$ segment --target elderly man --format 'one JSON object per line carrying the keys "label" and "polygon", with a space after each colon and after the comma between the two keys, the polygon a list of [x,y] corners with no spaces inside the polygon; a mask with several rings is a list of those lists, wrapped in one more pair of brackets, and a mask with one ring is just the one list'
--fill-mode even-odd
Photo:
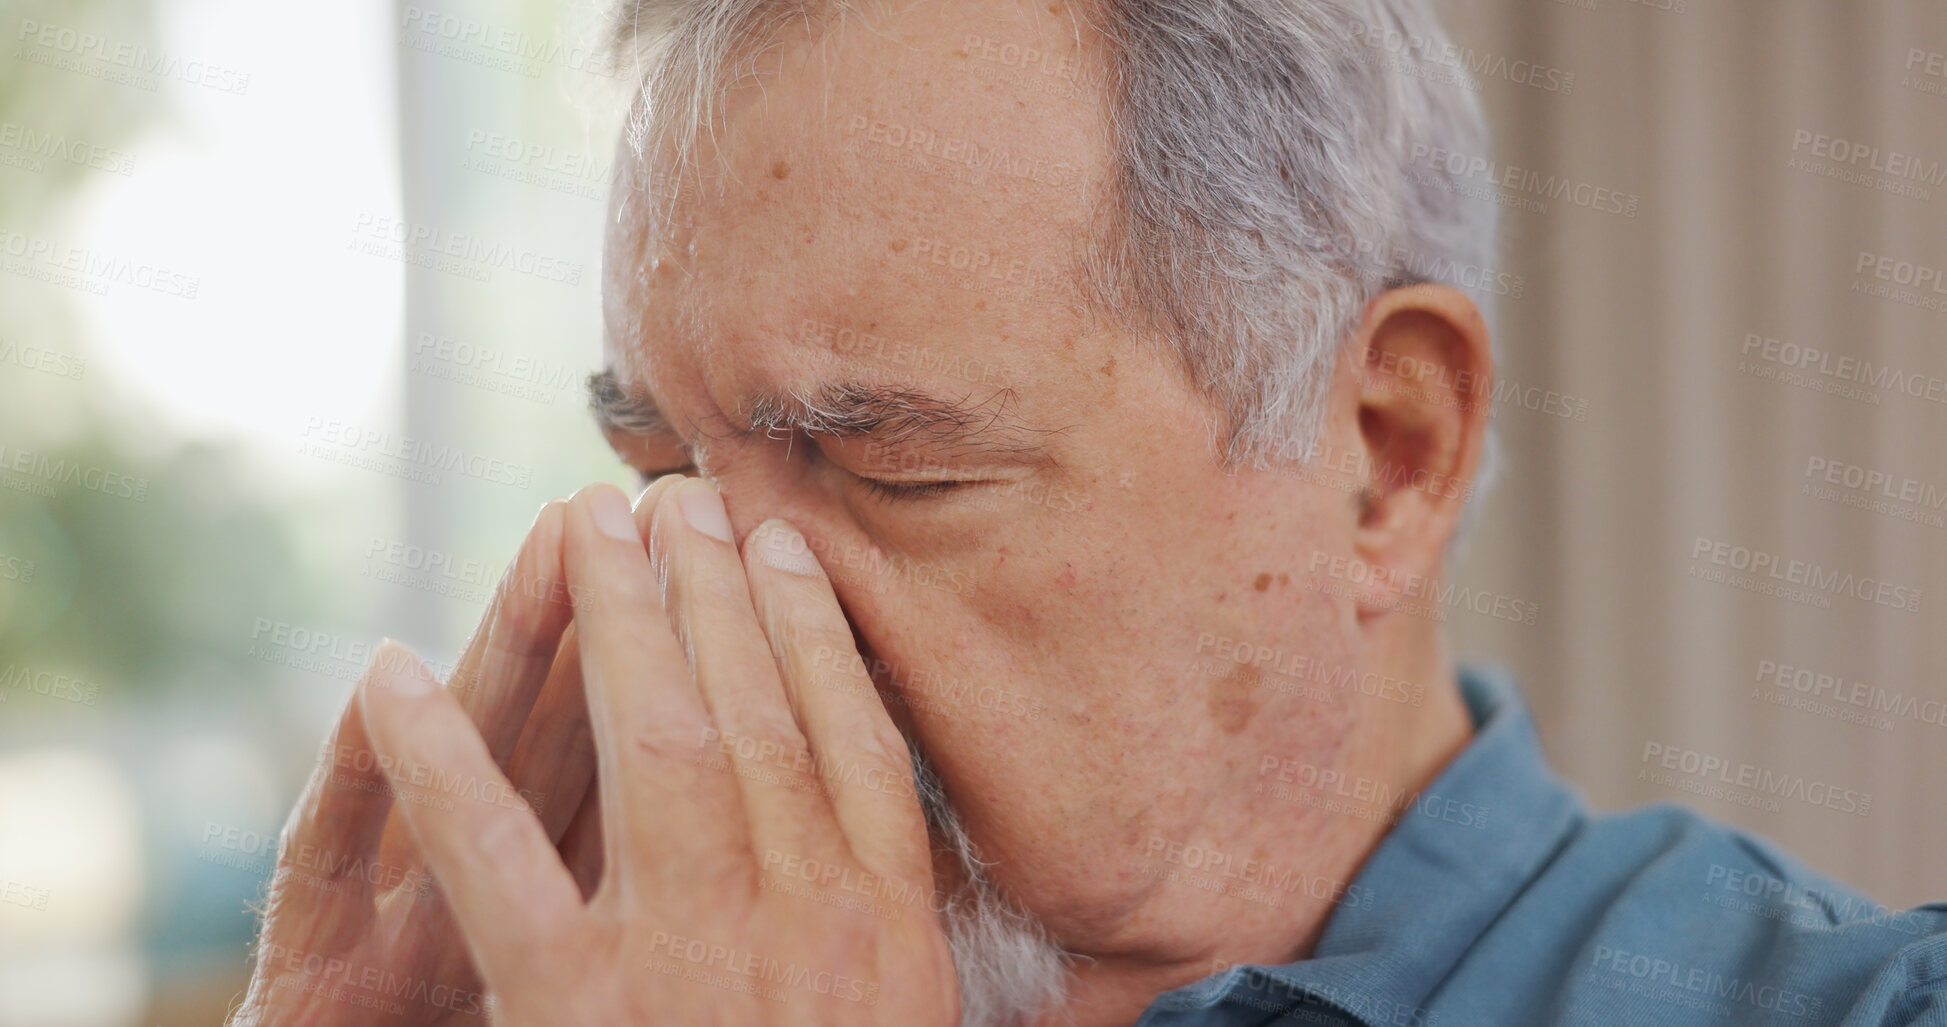
{"label": "elderly man", "polygon": [[605,435],[651,483],[634,505],[606,484],[547,505],[445,687],[402,646],[381,646],[288,824],[242,1023],[781,1024],[1141,1024],[1916,1023],[1947,1015],[1942,910],[1891,914],[1755,841],[1671,807],[1597,818],[1548,769],[1511,683],[1452,663],[1439,627],[1443,556],[1470,506],[1488,444],[1489,331],[1462,283],[1491,260],[1493,207],[1466,171],[1486,150],[1478,109],[1443,61],[1445,38],[1418,0],[1125,0],[893,3],[636,0],[616,38],[643,82],[618,160],[604,278],[609,368],[591,382]]}

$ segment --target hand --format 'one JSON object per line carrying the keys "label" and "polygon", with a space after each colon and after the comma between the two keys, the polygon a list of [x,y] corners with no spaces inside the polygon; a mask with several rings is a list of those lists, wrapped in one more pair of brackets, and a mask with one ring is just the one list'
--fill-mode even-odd
{"label": "hand", "polygon": [[[407,827],[371,747],[364,709],[356,694],[347,705],[282,833],[250,988],[229,1022],[236,1027],[279,1025],[452,1025],[487,1022],[485,992],[450,913]],[[593,792],[594,758],[561,555],[566,503],[557,499],[542,509],[454,670],[446,700],[466,721],[492,763],[511,774],[512,785],[491,800],[537,807],[538,826],[588,891],[600,872],[599,806]],[[390,643],[379,648],[358,687],[363,694],[422,666],[408,650]],[[428,801],[452,803],[454,796],[431,794]]]}
{"label": "hand", "polygon": [[419,665],[368,676],[355,699],[407,826],[439,883],[494,1003],[497,1024],[735,1023],[954,1024],[960,1011],[954,967],[932,900],[930,849],[905,746],[865,672],[832,588],[796,530],[772,520],[751,534],[740,561],[719,496],[702,481],[664,477],[640,501],[650,517],[648,552],[619,490],[594,485],[569,500],[564,517],[564,577],[577,592],[576,640],[598,761],[603,872],[587,903],[543,821],[527,811],[476,798],[437,805],[429,781],[486,793],[510,786],[464,707]]}

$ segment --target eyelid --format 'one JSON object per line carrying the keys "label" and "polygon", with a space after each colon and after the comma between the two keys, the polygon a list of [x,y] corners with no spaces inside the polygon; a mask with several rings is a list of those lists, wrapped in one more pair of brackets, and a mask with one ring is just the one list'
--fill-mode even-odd
{"label": "eyelid", "polygon": [[837,438],[828,434],[801,433],[807,442],[828,461],[854,477],[864,481],[877,481],[891,486],[974,483],[988,479],[989,475],[973,466],[926,455],[923,450],[916,452],[891,444],[873,441],[869,435],[853,439]]}
{"label": "eyelid", "polygon": [[[845,445],[849,440],[827,432],[813,432],[800,429],[779,438],[789,445],[802,446],[806,454],[815,454],[818,459],[863,488],[870,498],[886,502],[908,502],[935,497],[968,485],[978,484],[979,480],[947,479],[879,478],[867,472],[879,470],[873,467],[855,468],[858,456],[851,446]],[[955,469],[943,464],[933,470],[949,472]],[[902,469],[886,468],[895,474]],[[830,451],[834,448],[841,450],[836,454]]]}
{"label": "eyelid", "polygon": [[908,501],[933,497],[978,483],[973,481],[955,480],[920,481],[901,482],[855,476],[873,497],[888,501]]}

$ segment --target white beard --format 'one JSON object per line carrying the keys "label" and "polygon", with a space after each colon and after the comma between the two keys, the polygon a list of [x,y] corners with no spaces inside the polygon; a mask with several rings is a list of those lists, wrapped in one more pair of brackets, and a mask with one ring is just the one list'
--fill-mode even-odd
{"label": "white beard", "polygon": [[941,913],[956,968],[962,1008],[961,1027],[1016,1027],[1038,1014],[1066,1004],[1071,956],[1050,939],[1045,928],[1032,916],[1001,893],[978,856],[936,773],[914,744],[912,748],[915,780],[934,846],[954,853],[964,882],[954,892],[941,894]]}

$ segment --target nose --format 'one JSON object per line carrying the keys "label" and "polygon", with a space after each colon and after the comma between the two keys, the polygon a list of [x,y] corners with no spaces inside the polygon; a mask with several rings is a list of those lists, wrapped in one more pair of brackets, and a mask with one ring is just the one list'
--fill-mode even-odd
{"label": "nose", "polygon": [[804,512],[787,491],[791,486],[771,475],[754,470],[721,474],[706,478],[721,494],[731,525],[732,537],[740,552],[748,535],[767,519],[781,517],[789,521],[803,533],[807,527],[801,516],[792,516]]}

